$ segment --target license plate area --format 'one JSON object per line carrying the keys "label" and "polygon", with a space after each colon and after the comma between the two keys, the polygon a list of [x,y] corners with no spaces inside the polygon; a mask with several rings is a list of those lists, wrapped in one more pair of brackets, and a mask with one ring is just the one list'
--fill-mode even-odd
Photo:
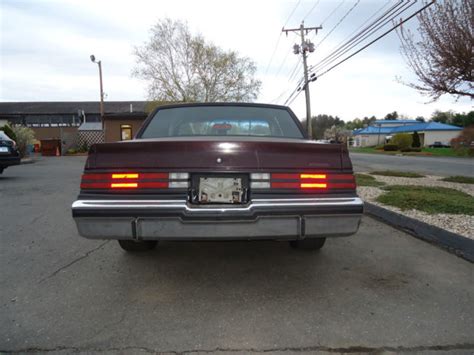
{"label": "license plate area", "polygon": [[0,153],[9,153],[9,148],[7,147],[0,147]]}
{"label": "license plate area", "polygon": [[244,204],[248,202],[248,192],[249,180],[248,175],[244,174],[196,174],[192,176],[191,182],[192,186],[191,191],[191,202],[197,204]]}

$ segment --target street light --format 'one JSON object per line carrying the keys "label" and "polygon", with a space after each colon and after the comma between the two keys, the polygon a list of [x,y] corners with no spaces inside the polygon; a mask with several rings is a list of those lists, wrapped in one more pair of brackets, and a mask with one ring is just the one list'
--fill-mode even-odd
{"label": "street light", "polygon": [[90,55],[90,58],[92,62],[98,64],[99,69],[100,83],[100,113],[102,122],[103,122],[104,110],[104,98],[103,87],[102,72],[101,61],[96,61],[96,59],[94,55]]}

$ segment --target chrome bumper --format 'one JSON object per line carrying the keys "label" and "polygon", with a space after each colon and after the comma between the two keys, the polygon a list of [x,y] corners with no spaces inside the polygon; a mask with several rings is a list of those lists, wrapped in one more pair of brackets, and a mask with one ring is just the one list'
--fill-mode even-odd
{"label": "chrome bumper", "polygon": [[156,239],[171,240],[252,239],[283,239],[290,240],[322,237],[347,236],[357,232],[363,210],[363,201],[357,197],[348,198],[317,198],[254,200],[246,206],[193,206],[182,200],[77,200],[72,205],[73,217],[81,236],[92,239],[136,239],[149,240]]}

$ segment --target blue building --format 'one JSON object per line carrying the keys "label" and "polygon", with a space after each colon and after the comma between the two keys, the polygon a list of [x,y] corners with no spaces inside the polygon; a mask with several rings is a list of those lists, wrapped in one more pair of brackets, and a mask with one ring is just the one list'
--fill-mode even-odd
{"label": "blue building", "polygon": [[412,134],[416,131],[420,135],[421,146],[429,146],[435,144],[450,145],[451,140],[459,135],[462,128],[456,126],[435,122],[422,122],[415,120],[377,120],[371,125],[365,128],[353,131],[354,143],[354,147],[368,147],[386,143],[390,140],[392,136],[398,133],[407,133]]}

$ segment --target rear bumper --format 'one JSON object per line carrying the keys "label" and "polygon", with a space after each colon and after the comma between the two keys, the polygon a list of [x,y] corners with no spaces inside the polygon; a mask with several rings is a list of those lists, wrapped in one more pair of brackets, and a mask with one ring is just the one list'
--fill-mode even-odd
{"label": "rear bumper", "polygon": [[21,163],[21,159],[19,155],[18,156],[4,155],[0,155],[0,168],[3,168],[14,165],[18,165]]}
{"label": "rear bumper", "polygon": [[78,200],[72,204],[72,213],[80,235],[86,238],[97,239],[179,240],[270,239],[292,240],[308,238],[348,236],[357,232],[363,210],[363,201],[356,196],[346,198],[317,198],[254,200],[246,206],[193,206],[182,200]]}

